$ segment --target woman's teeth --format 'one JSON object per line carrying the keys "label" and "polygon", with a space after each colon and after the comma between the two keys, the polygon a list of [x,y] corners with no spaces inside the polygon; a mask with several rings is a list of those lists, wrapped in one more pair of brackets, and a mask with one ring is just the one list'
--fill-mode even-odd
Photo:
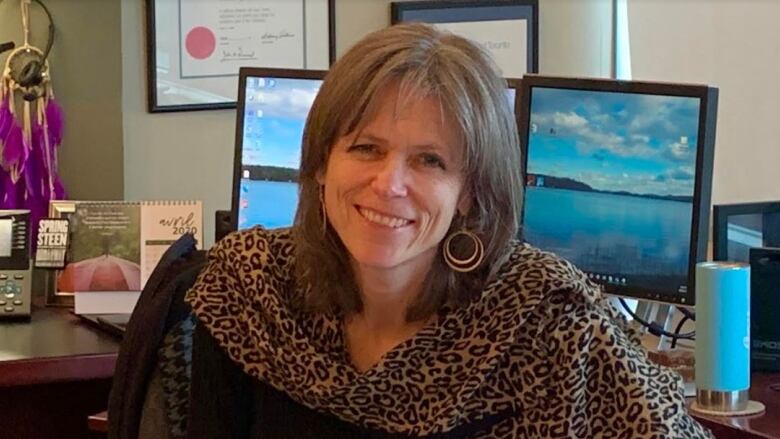
{"label": "woman's teeth", "polygon": [[411,223],[411,221],[406,219],[394,217],[383,215],[371,210],[364,208],[359,208],[359,211],[364,218],[371,222],[393,228],[397,228],[405,226]]}

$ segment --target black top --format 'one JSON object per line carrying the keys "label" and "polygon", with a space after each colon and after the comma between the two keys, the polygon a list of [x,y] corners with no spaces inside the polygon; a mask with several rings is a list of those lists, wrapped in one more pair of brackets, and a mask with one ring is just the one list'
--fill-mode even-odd
{"label": "black top", "polygon": [[[188,418],[188,438],[229,439],[245,438],[260,439],[320,439],[337,438],[342,439],[405,438],[409,436],[362,428],[327,414],[317,412],[294,401],[284,393],[244,373],[240,366],[231,360],[204,326],[197,324],[194,335],[192,359],[192,378],[190,396],[190,410]],[[425,438],[467,438],[509,415],[488,418],[481,422],[463,426],[443,435],[429,435]]]}

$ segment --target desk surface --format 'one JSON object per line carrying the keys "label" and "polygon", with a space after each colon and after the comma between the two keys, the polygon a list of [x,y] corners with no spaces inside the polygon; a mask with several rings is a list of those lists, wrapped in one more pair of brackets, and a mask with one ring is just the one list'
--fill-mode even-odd
{"label": "desk surface", "polygon": [[112,377],[119,347],[119,339],[84,323],[67,309],[59,308],[34,307],[30,321],[0,321],[0,387],[105,378]]}
{"label": "desk surface", "polygon": [[[775,384],[780,384],[780,373],[769,373],[753,372],[751,376],[751,386],[749,391],[751,400],[762,402],[766,408],[765,414],[741,417],[728,417],[708,416],[696,414],[693,416],[712,430],[716,437],[743,438],[780,438],[780,391],[774,390],[771,386]],[[689,398],[688,403],[693,402],[693,398]]]}

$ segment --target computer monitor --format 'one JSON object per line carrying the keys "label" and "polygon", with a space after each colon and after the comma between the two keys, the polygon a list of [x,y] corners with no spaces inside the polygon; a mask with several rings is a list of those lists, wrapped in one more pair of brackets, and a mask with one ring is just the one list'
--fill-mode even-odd
{"label": "computer monitor", "polygon": [[750,248],[775,247],[780,248],[780,201],[761,202],[713,205],[713,255],[715,260],[722,261],[750,262]]}
{"label": "computer monitor", "polygon": [[239,72],[239,83],[236,128],[236,140],[231,217],[234,230],[249,228],[256,225],[272,228],[292,225],[298,202],[298,178],[303,130],[311,106],[324,78],[325,71],[255,68],[241,68]]}
{"label": "computer monitor", "polygon": [[694,265],[706,258],[718,89],[705,86],[593,79],[558,78],[531,75],[524,77],[518,112],[526,184],[521,235],[528,243],[554,253],[572,262],[609,293],[674,304],[694,305]]}
{"label": "computer monitor", "polygon": [[520,86],[522,86],[522,80],[517,78],[505,78],[507,84],[506,95],[511,107],[517,117],[517,112]]}
{"label": "computer monitor", "polygon": [[[325,75],[325,71],[248,68],[241,68],[239,74],[239,84],[236,127],[236,142],[233,184],[231,218],[233,230],[249,228],[256,225],[262,225],[269,228],[292,225],[298,201],[298,188],[297,184],[303,129],[310,108]],[[515,108],[521,80],[507,77],[507,97],[511,106]]]}

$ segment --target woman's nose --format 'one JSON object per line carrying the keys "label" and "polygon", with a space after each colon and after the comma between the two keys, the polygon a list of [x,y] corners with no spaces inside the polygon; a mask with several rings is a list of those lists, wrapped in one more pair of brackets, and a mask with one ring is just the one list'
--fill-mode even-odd
{"label": "woman's nose", "polygon": [[395,157],[388,157],[383,160],[371,185],[374,191],[379,195],[386,198],[403,197],[407,195],[407,171],[405,162]]}

